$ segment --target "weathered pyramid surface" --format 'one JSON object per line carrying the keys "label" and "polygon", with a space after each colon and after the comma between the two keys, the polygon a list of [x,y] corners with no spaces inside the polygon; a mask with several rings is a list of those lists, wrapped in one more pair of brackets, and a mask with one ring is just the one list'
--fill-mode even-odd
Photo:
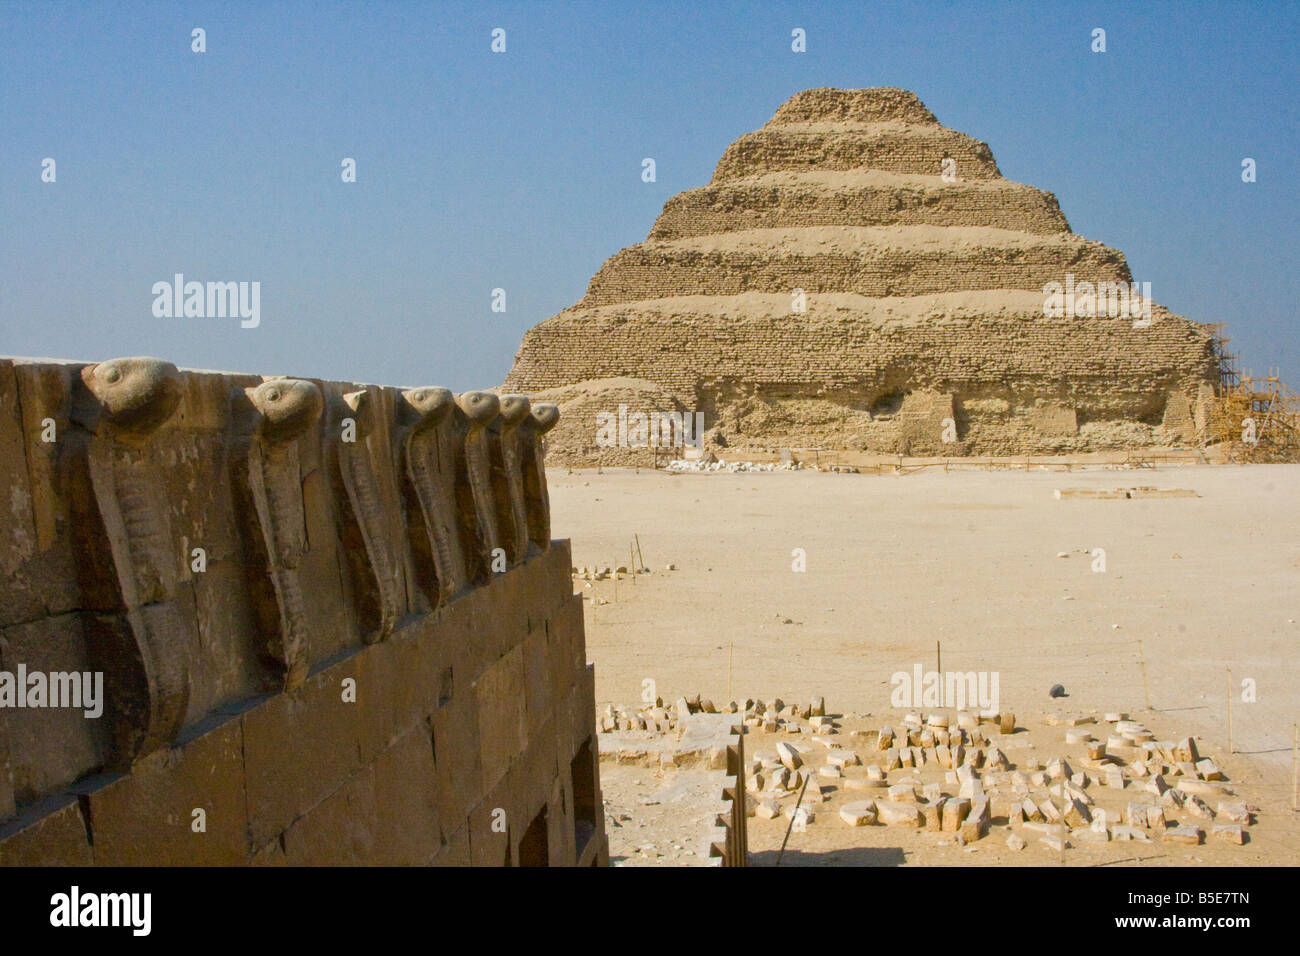
{"label": "weathered pyramid surface", "polygon": [[1073,233],[1053,194],[1002,178],[988,145],[946,127],[909,91],[816,89],[797,94],[760,130],[741,137],[726,150],[709,184],[670,198],[645,241],[616,253],[595,274],[582,301],[527,332],[505,386],[527,393],[559,388],[554,398],[582,411],[565,415],[555,439],[563,457],[618,460],[620,456],[597,447],[593,410],[603,403],[616,412],[620,393],[610,381],[634,381],[624,397],[630,407],[662,388],[681,407],[704,412],[709,443],[734,447],[842,448],[919,454],[1020,453],[1171,443],[1190,438],[1196,403],[1216,374],[1210,330],[1153,305],[1148,322],[1121,317],[1050,316],[1044,306],[1047,283],[1131,283],[1123,253]]}

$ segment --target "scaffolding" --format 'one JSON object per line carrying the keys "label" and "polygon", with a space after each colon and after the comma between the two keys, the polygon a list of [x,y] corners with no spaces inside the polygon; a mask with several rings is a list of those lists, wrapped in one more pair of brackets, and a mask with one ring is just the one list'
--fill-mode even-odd
{"label": "scaffolding", "polygon": [[1300,462],[1300,396],[1281,382],[1278,368],[1270,368],[1266,376],[1241,375],[1237,363],[1238,357],[1227,350],[1229,340],[1223,332],[1224,325],[1213,325],[1220,380],[1212,401],[1208,403],[1201,447],[1215,447],[1229,462]]}

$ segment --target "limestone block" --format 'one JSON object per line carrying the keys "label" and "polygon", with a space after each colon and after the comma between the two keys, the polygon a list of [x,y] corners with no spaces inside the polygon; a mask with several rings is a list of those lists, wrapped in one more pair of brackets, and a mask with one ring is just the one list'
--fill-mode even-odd
{"label": "limestone block", "polygon": [[889,826],[895,826],[916,827],[920,825],[921,817],[916,805],[912,803],[905,803],[886,801],[880,801],[875,804],[879,821],[883,824]]}
{"label": "limestone block", "polygon": [[1211,836],[1216,840],[1233,845],[1241,845],[1245,843],[1246,837],[1244,829],[1239,825],[1222,825],[1213,827]]}
{"label": "limestone block", "polygon": [[875,806],[873,801],[857,801],[844,804],[839,811],[839,817],[848,825],[854,827],[871,825],[876,819]]}
{"label": "limestone block", "polygon": [[1202,842],[1205,833],[1198,827],[1184,825],[1174,827],[1166,830],[1163,835],[1164,842],[1181,845],[1196,846]]}

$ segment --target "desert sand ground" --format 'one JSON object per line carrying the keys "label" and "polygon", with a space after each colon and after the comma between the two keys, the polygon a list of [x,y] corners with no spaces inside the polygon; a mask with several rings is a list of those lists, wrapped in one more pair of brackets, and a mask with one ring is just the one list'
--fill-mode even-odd
{"label": "desert sand ground", "polygon": [[[572,538],[575,565],[624,565],[635,533],[652,574],[585,585],[588,657],[596,663],[597,703],[636,703],[648,677],[664,699],[695,691],[716,701],[775,696],[797,701],[821,694],[835,713],[890,713],[891,674],[936,669],[936,642],[941,643],[943,671],[997,671],[1002,708],[1024,712],[1124,710],[1149,723],[1157,733],[1197,734],[1276,827],[1251,846],[1249,862],[1293,862],[1300,857],[1300,832],[1290,816],[1293,724],[1300,716],[1300,466],[1205,466],[1076,472],[925,472],[896,476],[788,472],[690,475],[555,469],[549,474],[554,536]],[[1055,500],[1053,489],[1142,486],[1195,489],[1197,498]],[[1227,756],[1227,668],[1233,680],[1233,757]],[[761,855],[769,841],[756,825],[750,848]],[[791,570],[796,547],[806,552],[806,572]],[[1070,697],[1051,702],[1047,689],[1059,682]],[[1254,681],[1256,701],[1242,701],[1244,680]],[[1096,548],[1105,551],[1105,571],[1097,571]]]}

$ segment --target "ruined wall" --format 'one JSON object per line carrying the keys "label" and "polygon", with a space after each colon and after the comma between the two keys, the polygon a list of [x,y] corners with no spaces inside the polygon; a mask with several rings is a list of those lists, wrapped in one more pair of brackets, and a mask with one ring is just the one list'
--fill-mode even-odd
{"label": "ruined wall", "polygon": [[7,491],[0,536],[0,674],[101,673],[101,715],[28,696],[24,707],[0,695],[0,864],[593,864],[607,861],[594,742],[593,674],[586,662],[580,599],[571,594],[568,542],[551,542],[542,443],[558,412],[519,396],[180,371],[157,359],[120,359],[92,365],[0,359],[0,470]]}
{"label": "ruined wall", "polygon": [[747,817],[747,800],[745,780],[744,727],[737,714],[704,714],[692,714],[686,722],[679,749],[684,752],[699,751],[707,755],[709,768],[716,773],[717,813],[708,839],[709,851],[707,866],[748,866]]}
{"label": "ruined wall", "polygon": [[[592,279],[584,299],[526,333],[505,386],[530,392],[567,388],[566,415],[554,442],[566,461],[591,461],[593,424],[583,384],[620,378],[670,390],[683,407],[706,411],[711,447],[828,448],[921,454],[991,454],[1064,451],[1178,442],[1195,438],[1195,423],[1187,412],[1204,385],[1218,380],[1214,341],[1209,329],[1153,305],[1147,318],[1048,314],[1044,289],[1049,283],[1128,283],[1134,279],[1122,252],[1073,234],[1053,194],[1003,179],[987,145],[941,125],[913,93],[897,89],[817,90],[796,94],[761,130],[742,136],[725,151],[709,184],[670,198],[646,240],[612,255]],[[898,402],[913,394],[936,394],[951,405],[958,436],[950,443],[912,416],[896,417]],[[602,383],[601,401],[616,399]]]}

